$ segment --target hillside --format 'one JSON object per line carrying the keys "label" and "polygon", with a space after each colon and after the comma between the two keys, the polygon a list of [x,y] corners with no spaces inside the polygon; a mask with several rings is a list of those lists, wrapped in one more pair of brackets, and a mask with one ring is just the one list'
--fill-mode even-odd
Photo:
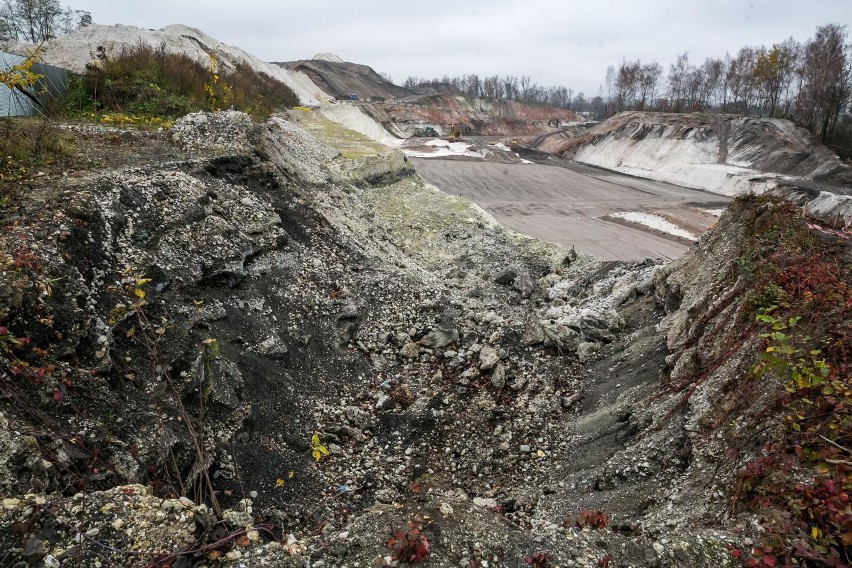
{"label": "hillside", "polygon": [[[810,241],[807,263],[830,249],[848,256],[850,238],[827,239],[774,201],[743,200],[681,261],[675,264],[603,262],[513,234],[467,203],[423,183],[397,153],[365,153],[342,158],[331,135],[322,142],[281,117],[257,126],[239,113],[188,116],[174,126],[172,157],[76,178],[45,178],[36,192],[44,202],[4,221],[3,332],[2,488],[6,559],[21,558],[23,539],[39,547],[27,557],[64,560],[75,533],[88,534],[74,554],[125,563],[127,551],[147,551],[149,561],[214,551],[220,560],[261,565],[287,558],[348,564],[391,555],[387,531],[422,531],[432,563],[449,566],[472,560],[511,564],[536,553],[556,564],[593,565],[606,556],[626,566],[725,566],[762,536],[749,528],[751,502],[737,492],[740,471],[783,437],[783,381],[746,379],[758,356],[760,327],[752,324],[756,287],[749,266],[791,256],[752,252],[749,228],[768,209]],[[849,318],[831,308],[807,325],[826,329]],[[746,380],[760,406],[742,405],[735,393]],[[284,545],[268,541],[267,522],[284,529]],[[86,493],[83,520],[74,520],[79,491]],[[717,461],[726,446],[740,448],[735,460]],[[213,532],[220,506],[228,524]],[[195,515],[194,529],[185,529],[186,514]],[[805,477],[813,461],[796,464]],[[199,504],[167,497],[193,495]]]}
{"label": "hillside", "polygon": [[802,129],[797,128],[789,121],[777,119],[754,119],[731,115],[675,114],[644,112],[625,112],[612,117],[580,136],[565,140],[548,148],[551,153],[579,162],[642,177],[733,195],[751,190],[761,191],[778,185],[788,178],[817,182],[832,187],[849,187],[852,183],[852,169]]}
{"label": "hillside", "polygon": [[[205,66],[209,66],[211,53],[215,53],[216,60],[223,70],[233,71],[238,64],[245,63],[258,72],[265,74],[286,84],[298,95],[303,104],[314,105],[328,97],[304,74],[287,70],[273,64],[265,62],[237,47],[227,45],[197,29],[182,25],[171,25],[156,31],[132,26],[116,24],[112,25],[91,25],[61,36],[46,44],[43,59],[45,63],[79,73],[83,73],[87,64],[92,62],[98,47],[103,47],[107,56],[119,52],[122,47],[131,47],[141,42],[156,48],[164,46],[167,52],[185,54]],[[13,53],[25,54],[31,45],[7,41],[2,48]]]}
{"label": "hillside", "polygon": [[333,98],[349,100],[353,93],[365,100],[403,98],[413,94],[413,92],[393,84],[386,80],[368,66],[345,62],[335,56],[324,59],[313,59],[277,64],[287,69],[306,74],[316,85]]}

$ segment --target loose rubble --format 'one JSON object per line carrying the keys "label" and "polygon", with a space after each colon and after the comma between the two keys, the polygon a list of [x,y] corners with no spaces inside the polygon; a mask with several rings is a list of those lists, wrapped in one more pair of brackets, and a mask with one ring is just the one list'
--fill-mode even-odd
{"label": "loose rubble", "polygon": [[[753,527],[740,518],[723,526],[707,522],[725,512],[726,495],[703,490],[713,449],[725,441],[704,443],[689,426],[701,403],[664,425],[676,405],[676,394],[658,395],[660,377],[681,369],[690,310],[716,291],[708,259],[725,258],[725,244],[736,232],[730,220],[679,264],[604,262],[511,233],[475,206],[426,185],[398,154],[350,159],[280,116],[257,126],[240,113],[228,112],[187,116],[171,131],[174,142],[199,158],[104,173],[57,189],[57,202],[0,239],[5,260],[24,243],[37,257],[43,278],[60,279],[38,304],[42,320],[31,340],[62,365],[68,383],[21,384],[21,399],[33,404],[33,415],[5,406],[0,415],[0,477],[3,562],[45,566],[160,565],[241,566],[393,566],[399,564],[389,538],[412,533],[428,542],[430,563],[445,566],[516,566],[539,553],[555,566],[731,566]],[[22,296],[10,292],[21,273],[6,269],[0,277],[0,319],[18,331],[35,324]],[[580,509],[599,509],[612,517],[609,526],[599,530],[578,524]],[[130,310],[134,296],[145,300],[143,320]],[[13,381],[13,362],[1,359],[3,381]],[[178,488],[198,500],[166,498]],[[34,421],[49,412],[51,422]]]}

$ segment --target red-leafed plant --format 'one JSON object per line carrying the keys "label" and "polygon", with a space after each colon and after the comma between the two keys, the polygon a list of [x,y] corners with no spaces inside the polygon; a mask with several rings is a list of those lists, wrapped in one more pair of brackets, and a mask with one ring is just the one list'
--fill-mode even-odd
{"label": "red-leafed plant", "polygon": [[386,544],[387,547],[393,550],[393,559],[405,563],[419,563],[425,561],[430,553],[430,544],[420,528],[414,522],[410,521],[407,524],[407,529],[399,531],[389,538]]}
{"label": "red-leafed plant", "polygon": [[563,526],[567,528],[573,525],[582,528],[603,529],[608,525],[610,518],[608,514],[602,511],[586,509],[580,509],[578,517],[572,521],[571,516],[565,519]]}
{"label": "red-leafed plant", "polygon": [[549,564],[549,559],[546,553],[539,551],[524,558],[525,562],[532,568],[548,568]]}

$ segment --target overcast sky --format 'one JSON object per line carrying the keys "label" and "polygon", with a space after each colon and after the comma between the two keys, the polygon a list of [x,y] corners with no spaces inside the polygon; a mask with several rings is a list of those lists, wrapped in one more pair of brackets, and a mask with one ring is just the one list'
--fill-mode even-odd
{"label": "overcast sky", "polygon": [[746,44],[768,46],[792,36],[801,41],[813,35],[817,25],[833,22],[852,25],[852,0],[419,0],[298,0],[148,0],[131,2],[112,0],[71,0],[71,7],[90,11],[96,24],[119,23],[157,29],[176,22],[196,27],[223,42],[238,46],[267,61],[288,61],[307,58],[321,52],[333,52],[348,61],[366,64],[402,83],[409,74],[424,77],[470,73],[485,75],[528,74],[541,85],[563,85],[593,96],[604,81],[607,66],[628,59],[656,60],[667,67],[677,53],[688,51],[692,62],[731,52]]}

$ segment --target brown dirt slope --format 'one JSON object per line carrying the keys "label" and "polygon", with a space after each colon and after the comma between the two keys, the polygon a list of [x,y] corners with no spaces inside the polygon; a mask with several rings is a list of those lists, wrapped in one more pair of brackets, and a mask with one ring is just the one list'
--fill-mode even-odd
{"label": "brown dirt slope", "polygon": [[346,62],[338,62],[315,59],[277,64],[290,70],[304,72],[310,77],[312,81],[326,93],[338,99],[349,99],[352,94],[357,94],[362,100],[377,99],[392,99],[412,96],[413,91],[398,86],[386,80],[369,66]]}

